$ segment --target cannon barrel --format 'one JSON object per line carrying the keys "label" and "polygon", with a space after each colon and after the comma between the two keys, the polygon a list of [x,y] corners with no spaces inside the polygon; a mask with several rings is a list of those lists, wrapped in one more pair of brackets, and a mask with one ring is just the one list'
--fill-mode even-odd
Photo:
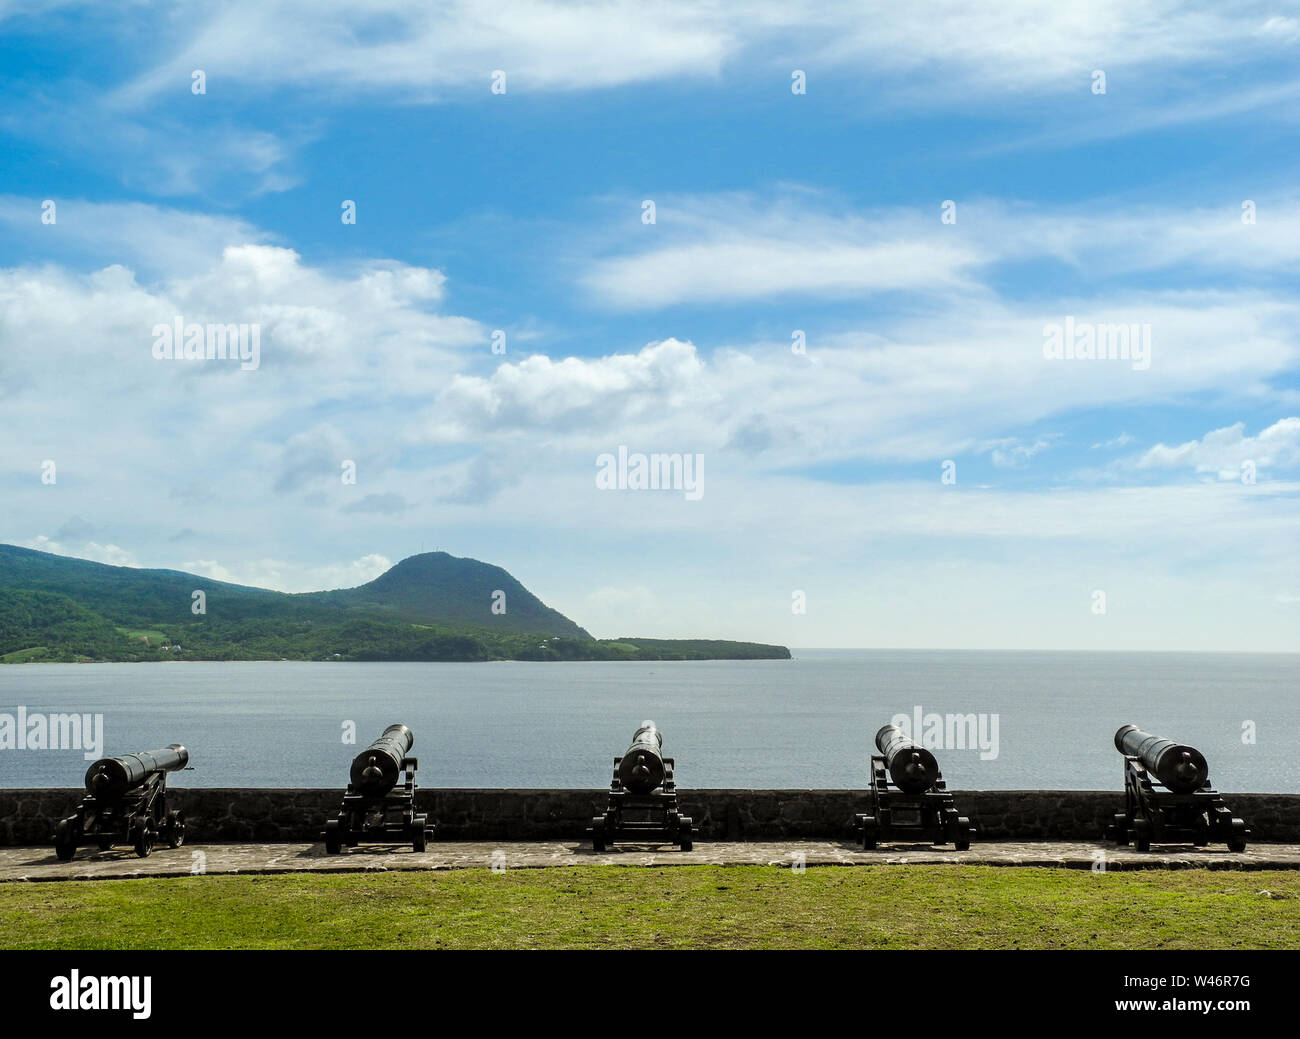
{"label": "cannon barrel", "polygon": [[652,721],[647,720],[636,730],[630,746],[619,762],[618,775],[623,788],[635,794],[648,794],[663,784],[665,777],[665,767],[662,754],[662,735]]}
{"label": "cannon barrel", "polygon": [[170,772],[186,768],[190,755],[183,745],[171,744],[165,749],[128,754],[117,757],[100,759],[89,767],[85,776],[85,789],[91,794],[103,800],[115,800],[144,783],[151,773],[162,771]]}
{"label": "cannon barrel", "polygon": [[1204,756],[1195,748],[1153,735],[1142,730],[1135,725],[1130,724],[1120,727],[1115,736],[1115,747],[1124,755],[1138,758],[1150,773],[1171,791],[1186,793],[1198,789],[1208,780],[1208,765]]}
{"label": "cannon barrel", "polygon": [[939,777],[939,767],[936,759],[930,751],[916,744],[897,726],[888,725],[881,728],[876,735],[875,744],[885,758],[886,766],[896,786],[901,790],[911,793],[918,793],[929,789]]}
{"label": "cannon barrel", "polygon": [[402,768],[402,763],[415,742],[412,731],[403,724],[397,723],[388,726],[380,736],[353,759],[350,772],[350,781],[355,790],[373,796],[384,795],[397,784]]}

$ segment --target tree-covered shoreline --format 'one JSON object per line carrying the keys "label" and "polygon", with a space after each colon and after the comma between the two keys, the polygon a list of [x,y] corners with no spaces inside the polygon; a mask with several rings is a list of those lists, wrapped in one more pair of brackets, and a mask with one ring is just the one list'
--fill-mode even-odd
{"label": "tree-covered shoreline", "polygon": [[[400,661],[789,659],[786,647],[723,640],[593,639],[582,627],[544,605],[501,568],[440,553],[406,559],[377,580],[359,588],[317,593],[289,594],[207,580],[193,574],[116,567],[0,545],[0,663],[304,660],[321,661]],[[494,613],[491,605],[504,587],[505,613]],[[197,590],[204,590],[202,614],[191,608]]]}

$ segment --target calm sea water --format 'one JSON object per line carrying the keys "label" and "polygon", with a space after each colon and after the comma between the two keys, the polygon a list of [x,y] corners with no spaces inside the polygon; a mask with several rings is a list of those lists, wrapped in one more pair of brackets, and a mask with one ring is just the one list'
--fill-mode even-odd
{"label": "calm sea water", "polygon": [[[644,717],[657,721],[683,787],[859,788],[863,786],[875,731],[899,713],[976,714],[998,719],[997,757],[983,761],[978,749],[937,752],[948,784],[958,788],[1110,789],[1120,786],[1121,761],[1111,742],[1116,728],[1127,721],[1200,748],[1210,760],[1212,782],[1225,791],[1292,792],[1300,790],[1300,655],[1045,653],[797,650],[792,661],[636,663],[234,663],[0,666],[0,711],[103,713],[108,755],[181,742],[190,748],[194,770],[175,777],[176,785],[343,788],[355,746],[342,744],[343,722],[355,722],[361,746],[395,720],[414,729],[423,787],[606,787],[611,765]],[[80,751],[0,750],[0,787],[78,787],[87,764]],[[1258,741],[1242,743],[1243,723],[1254,722]]]}

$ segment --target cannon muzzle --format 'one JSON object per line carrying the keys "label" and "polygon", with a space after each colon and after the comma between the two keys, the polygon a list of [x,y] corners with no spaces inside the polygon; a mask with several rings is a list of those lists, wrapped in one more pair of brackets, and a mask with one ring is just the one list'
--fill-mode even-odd
{"label": "cannon muzzle", "polygon": [[939,777],[939,767],[935,756],[927,749],[915,743],[897,726],[888,725],[881,728],[876,735],[875,744],[885,758],[886,766],[895,785],[901,790],[911,793],[918,793],[931,788]]}
{"label": "cannon muzzle", "polygon": [[89,767],[85,775],[85,787],[88,793],[103,801],[112,801],[120,798],[129,791],[143,784],[150,774],[157,772],[170,772],[185,768],[189,760],[189,753],[183,745],[173,744],[164,749],[136,753],[98,760]]}
{"label": "cannon muzzle", "polygon": [[352,762],[350,773],[351,784],[356,791],[373,796],[381,796],[397,785],[402,769],[402,764],[414,743],[413,731],[399,723],[388,726],[384,731],[368,748],[357,755]]}
{"label": "cannon muzzle", "polygon": [[652,721],[646,720],[634,735],[631,745],[619,762],[618,777],[624,789],[637,794],[648,794],[663,784],[665,777],[665,767],[662,754],[662,735]]}
{"label": "cannon muzzle", "polygon": [[1142,730],[1135,725],[1130,724],[1120,727],[1115,736],[1115,746],[1122,754],[1139,759],[1149,772],[1171,791],[1185,793],[1200,789],[1208,780],[1208,765],[1203,755],[1195,748],[1153,735]]}

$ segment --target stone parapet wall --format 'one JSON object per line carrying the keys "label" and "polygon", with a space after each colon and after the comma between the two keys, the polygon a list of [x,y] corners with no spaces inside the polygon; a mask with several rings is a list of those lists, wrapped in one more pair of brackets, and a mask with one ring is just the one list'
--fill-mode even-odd
{"label": "stone parapet wall", "polygon": [[[593,815],[604,809],[605,792],[592,790],[424,789],[417,792],[418,804],[438,826],[438,840],[580,840]],[[853,817],[870,804],[865,791],[805,790],[682,790],[682,811],[693,818],[698,840],[846,839],[851,837]],[[174,787],[168,792],[187,816],[189,841],[196,843],[247,842],[309,842],[318,840],[325,820],[338,811],[341,789],[239,789]],[[954,791],[957,808],[977,825],[977,840],[1096,840],[1124,800],[1121,791]],[[85,793],[80,789],[0,790],[0,845],[35,845],[49,843],[57,820],[72,811]],[[1251,840],[1300,843],[1300,794],[1223,794],[1229,807],[1253,829]]]}

